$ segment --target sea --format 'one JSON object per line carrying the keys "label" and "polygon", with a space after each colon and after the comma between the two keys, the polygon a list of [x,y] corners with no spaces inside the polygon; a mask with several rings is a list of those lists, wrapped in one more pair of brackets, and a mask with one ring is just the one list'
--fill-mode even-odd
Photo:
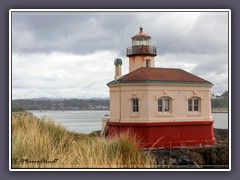
{"label": "sea", "polygon": [[[49,118],[57,123],[61,124],[63,126],[69,131],[88,134],[94,131],[101,130],[102,124],[102,117],[106,115],[110,115],[108,110],[90,110],[70,111],[59,111],[47,110],[45,111],[34,110],[30,111],[27,111],[33,113],[36,117],[40,118],[45,117],[45,119],[49,119]],[[217,128],[228,129],[228,113],[212,113],[212,116],[214,120],[214,128]]]}

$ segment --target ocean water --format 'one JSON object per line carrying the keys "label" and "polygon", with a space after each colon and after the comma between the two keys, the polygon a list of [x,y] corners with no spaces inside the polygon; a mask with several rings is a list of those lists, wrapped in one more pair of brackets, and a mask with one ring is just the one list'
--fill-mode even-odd
{"label": "ocean water", "polygon": [[229,128],[229,124],[228,120],[229,121],[228,117],[228,113],[212,113],[212,117],[214,121],[214,128],[218,128],[227,129]]}
{"label": "ocean water", "polygon": [[41,111],[37,110],[39,111],[28,111],[33,113],[36,117],[40,118],[45,116],[47,119],[50,118],[54,121],[61,124],[62,126],[66,127],[67,130],[72,131],[83,133],[89,133],[96,130],[101,130],[102,124],[102,117],[107,114],[109,114],[109,111],[92,111],[94,110],[89,111],[85,110],[79,111],[53,111],[49,110],[45,111]]}
{"label": "ocean water", "polygon": [[[50,118],[54,121],[61,124],[62,126],[66,127],[67,130],[82,133],[89,133],[93,131],[100,130],[101,130],[102,124],[102,117],[107,114],[109,114],[109,111],[96,111],[92,110],[90,111],[86,110],[76,111],[53,111],[49,110],[45,111],[41,111],[37,110],[39,111],[28,111],[33,113],[36,117],[40,118],[45,116],[47,119]],[[228,129],[228,113],[212,113],[212,116],[214,120],[214,128],[221,128]]]}

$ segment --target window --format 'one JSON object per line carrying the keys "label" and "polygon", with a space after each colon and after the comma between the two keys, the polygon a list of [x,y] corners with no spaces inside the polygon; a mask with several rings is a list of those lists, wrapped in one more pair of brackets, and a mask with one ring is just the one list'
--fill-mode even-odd
{"label": "window", "polygon": [[158,112],[162,112],[163,110],[163,100],[162,99],[158,99]]}
{"label": "window", "polygon": [[199,107],[199,102],[197,98],[195,98],[194,101],[194,111],[198,111]]}
{"label": "window", "polygon": [[158,112],[169,112],[171,107],[170,108],[171,99],[168,97],[162,97],[158,99]]}
{"label": "window", "polygon": [[133,112],[139,112],[139,102],[138,98],[134,98],[133,100],[132,98],[132,102]]}
{"label": "window", "polygon": [[196,97],[191,97],[193,98],[188,99],[188,111],[199,111],[200,109],[199,105],[200,107],[200,98]]}
{"label": "window", "polygon": [[165,98],[164,100],[165,104],[165,112],[169,112],[169,98]]}
{"label": "window", "polygon": [[148,58],[146,61],[146,67],[150,67],[150,60]]}
{"label": "window", "polygon": [[189,99],[188,102],[188,111],[192,111],[192,99]]}

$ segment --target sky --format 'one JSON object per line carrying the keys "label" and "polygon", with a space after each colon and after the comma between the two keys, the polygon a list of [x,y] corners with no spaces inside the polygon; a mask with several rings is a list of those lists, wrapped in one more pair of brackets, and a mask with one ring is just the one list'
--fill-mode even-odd
{"label": "sky", "polygon": [[172,68],[180,68],[203,78],[213,83],[212,93],[219,95],[228,90],[228,12],[161,12],[157,12],[95,12],[91,11],[85,12],[80,11],[76,12],[12,12],[12,27],[11,31],[12,55],[12,99],[18,99],[37,98],[41,97],[54,98],[105,98],[109,97],[109,89],[106,84],[114,79],[115,70],[114,63],[115,58],[121,58],[123,62],[123,75],[128,73],[128,57],[126,57],[126,48],[131,46],[131,37],[139,32],[139,27],[143,26],[143,31],[152,37],[152,45],[157,47],[157,55],[155,58],[155,67]]}

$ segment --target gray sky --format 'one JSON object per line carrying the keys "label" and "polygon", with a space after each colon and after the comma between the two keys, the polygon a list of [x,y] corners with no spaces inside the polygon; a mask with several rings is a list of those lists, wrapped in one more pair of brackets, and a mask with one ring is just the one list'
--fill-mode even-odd
{"label": "gray sky", "polygon": [[109,90],[106,84],[114,79],[114,59],[119,58],[123,59],[123,74],[128,73],[128,58],[125,53],[127,47],[131,46],[131,37],[139,32],[139,27],[143,25],[143,31],[152,37],[152,45],[157,47],[157,55],[155,58],[156,67],[175,68],[181,68],[197,75],[213,83],[212,93],[217,94],[221,94],[228,89],[228,12],[13,12],[12,20],[12,99],[45,97],[56,98],[76,98],[109,97]]}

